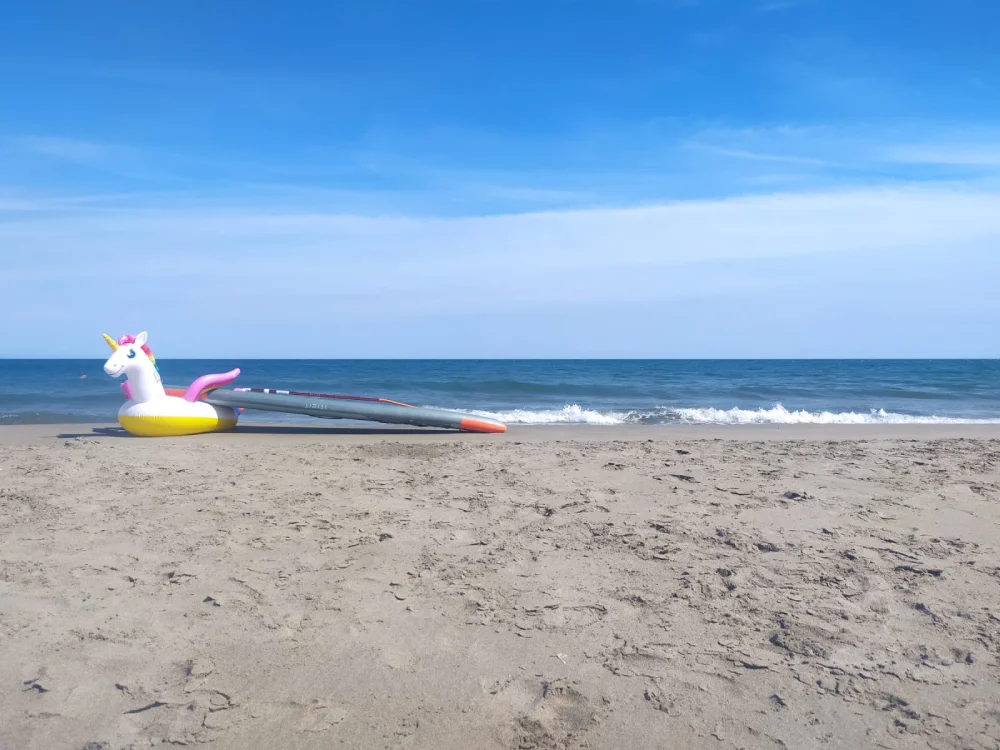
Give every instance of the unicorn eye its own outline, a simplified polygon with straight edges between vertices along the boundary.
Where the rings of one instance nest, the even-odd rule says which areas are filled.
[[[135,358],[136,354],[136,353],[134,349],[130,349],[127,355],[128,358]]]

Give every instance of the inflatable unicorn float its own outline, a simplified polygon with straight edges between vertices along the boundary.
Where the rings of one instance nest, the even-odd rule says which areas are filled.
[[[136,436],[178,436],[229,430],[236,426],[239,414],[244,408],[333,419],[361,420],[482,433],[504,433],[506,426],[490,416],[460,413],[456,411],[414,406],[389,399],[258,388],[222,389],[240,374],[239,367],[226,373],[202,375],[186,388],[165,387],[162,383],[155,358],[147,343],[147,332],[136,335],[124,335],[116,341],[106,334],[102,336],[113,352],[103,367],[106,373],[115,378],[127,376],[121,387],[126,400],[118,411],[118,420],[123,429]]]
[[[231,382],[241,373],[238,368],[223,374],[210,374],[199,377],[185,390],[164,388],[152,353],[147,344],[147,332],[142,332],[136,336],[124,335],[116,341],[106,334],[102,336],[113,352],[104,365],[105,373],[116,378],[125,375],[127,380],[120,385],[126,398],[118,413],[118,420],[123,429],[136,436],[177,436],[233,429],[237,425],[238,413],[234,408],[209,404],[199,399],[205,392]]]

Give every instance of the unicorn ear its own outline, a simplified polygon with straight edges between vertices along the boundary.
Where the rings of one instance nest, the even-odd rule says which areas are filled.
[[[140,348],[146,344],[147,338],[147,332],[143,331],[144,332],[139,333],[135,338],[134,344]]]

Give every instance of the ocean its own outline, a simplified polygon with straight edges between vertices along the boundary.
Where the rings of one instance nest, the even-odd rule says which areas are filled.
[[[376,360],[164,360],[158,362],[164,383],[185,386],[200,375],[240,367],[243,373],[233,385],[384,397],[416,405],[440,407],[491,415],[510,424],[740,424],[759,423],[885,424],[902,423],[1000,423],[1000,360],[843,360],[747,361],[725,360],[490,360]],[[0,424],[113,423],[122,400],[118,382],[104,374],[102,360],[0,360]],[[312,418],[247,410],[241,422],[316,422]]]

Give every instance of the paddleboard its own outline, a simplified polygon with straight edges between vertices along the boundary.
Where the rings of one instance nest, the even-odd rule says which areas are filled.
[[[305,415],[329,419],[346,419],[425,427],[433,427],[480,433],[506,433],[506,426],[495,419],[445,410],[414,406],[386,399],[368,397],[279,390],[242,388],[220,389],[205,391],[199,398],[212,405]],[[168,393],[177,389],[170,386]]]

